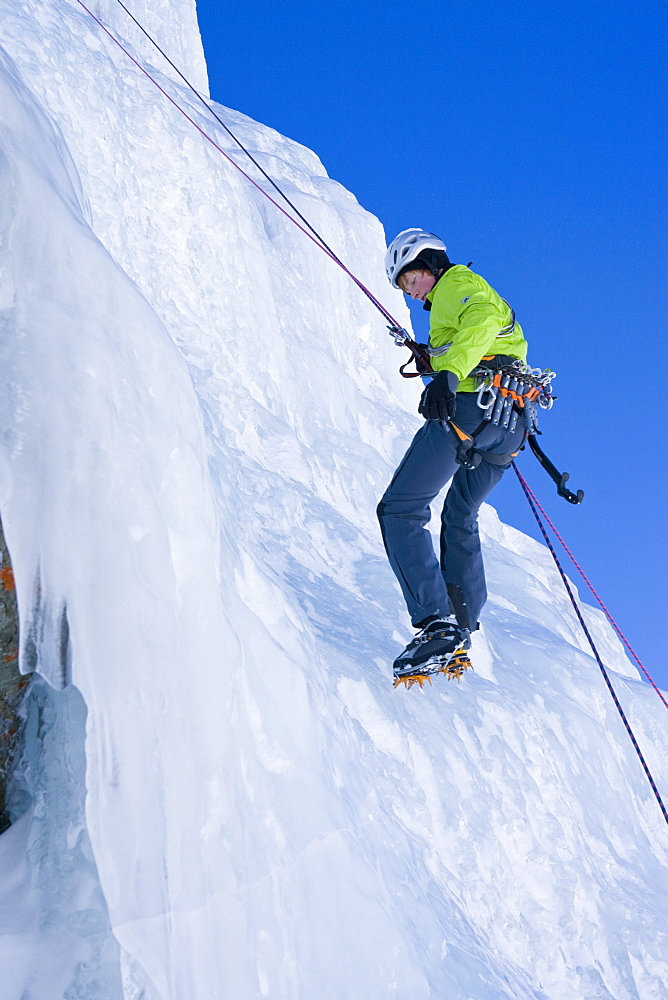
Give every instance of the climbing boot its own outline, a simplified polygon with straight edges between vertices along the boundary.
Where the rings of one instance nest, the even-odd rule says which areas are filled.
[[[464,652],[471,646],[469,630],[461,627],[453,620],[445,618],[435,618],[429,621],[394,662],[393,667],[395,685],[413,680],[421,684],[433,674],[444,673],[459,678],[463,672],[471,664]]]

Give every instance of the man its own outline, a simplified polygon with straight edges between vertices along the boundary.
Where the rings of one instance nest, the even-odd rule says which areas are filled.
[[[494,487],[525,440],[525,421],[518,419],[507,426],[485,419],[477,397],[478,385],[470,373],[480,364],[493,366],[496,355],[525,362],[528,347],[511,308],[488,283],[466,266],[450,263],[443,240],[421,229],[410,229],[399,234],[388,247],[385,264],[390,283],[423,304],[430,313],[429,354],[435,375],[423,391],[418,412],[427,420],[417,433],[377,508],[387,555],[402,590],[417,636],[393,663],[396,678],[432,673],[446,665],[455,655],[470,647],[470,632],[478,628],[478,617],[487,597],[477,521],[479,507]],[[428,527],[431,503],[452,476],[452,482],[444,503],[440,541],[440,559],[436,559]]]

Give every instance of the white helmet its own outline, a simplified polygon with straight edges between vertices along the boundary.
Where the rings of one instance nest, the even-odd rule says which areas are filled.
[[[438,237],[421,229],[413,228],[401,232],[389,245],[385,257],[385,267],[388,278],[394,288],[399,288],[396,278],[405,266],[417,258],[424,249],[432,249],[446,252],[447,248],[444,242]]]

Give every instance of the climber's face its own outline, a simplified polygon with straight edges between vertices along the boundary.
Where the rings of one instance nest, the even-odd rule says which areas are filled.
[[[411,270],[398,277],[397,283],[404,293],[417,300],[424,302],[428,293],[432,290],[436,282],[434,277],[428,270]]]

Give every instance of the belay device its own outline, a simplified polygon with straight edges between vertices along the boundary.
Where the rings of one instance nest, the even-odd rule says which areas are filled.
[[[572,504],[579,504],[585,498],[582,489],[574,493],[565,486],[570,474],[560,472],[539,446],[536,438],[539,433],[536,408],[550,409],[556,397],[552,395],[551,388],[556,373],[548,369],[531,368],[519,359],[503,355],[484,357],[470,375],[476,378],[478,406],[483,410],[483,419],[480,430],[488,422],[511,431],[515,430],[519,418],[526,422],[527,439],[531,450],[556,485],[558,494]],[[399,368],[403,377],[422,377],[436,374],[432,368],[429,348],[412,340],[404,328],[389,326],[389,331],[398,346],[406,346],[413,357]],[[474,438],[449,420],[451,429],[459,441],[458,460],[466,467],[473,468],[475,464],[468,457],[475,444]],[[410,372],[405,370],[413,359],[417,370]]]

